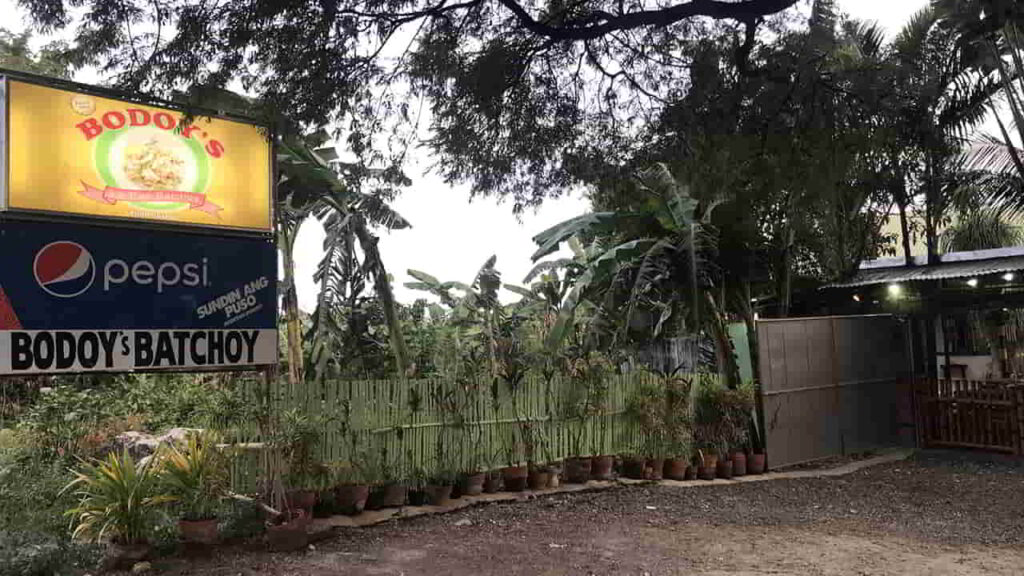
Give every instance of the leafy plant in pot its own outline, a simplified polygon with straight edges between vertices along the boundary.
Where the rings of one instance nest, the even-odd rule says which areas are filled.
[[[408,494],[408,487],[402,472],[402,465],[398,459],[390,457],[386,446],[382,446],[372,459],[372,463],[368,467],[372,476],[374,486],[371,490],[367,505],[368,509],[378,509],[392,507],[400,507],[405,505]]]
[[[187,542],[208,545],[214,544],[217,539],[218,510],[230,487],[228,472],[229,459],[218,445],[219,436],[208,431],[203,433],[191,432],[181,444],[165,444],[157,453],[163,488],[173,502],[180,515],[179,526],[183,539]]]
[[[727,448],[733,449],[728,458],[731,469],[732,476],[740,476],[746,474],[746,455],[743,449],[749,443],[748,428],[749,419],[753,408],[753,394],[750,388],[739,387],[739,388],[726,390],[720,393],[720,399],[725,422],[723,428],[724,442]]]
[[[694,397],[693,408],[693,435],[700,459],[698,477],[707,480],[714,479],[717,473],[720,456],[728,454],[729,424],[727,410],[727,402],[724,397],[728,391],[707,375],[703,375],[699,381]]]
[[[423,489],[427,505],[440,506],[447,504],[450,500],[452,491],[456,478],[456,474],[449,470],[442,470],[435,473],[429,477]]]
[[[471,438],[468,442],[464,441],[460,443],[462,454],[460,461],[460,474],[458,480],[461,495],[474,496],[481,494],[484,490],[487,475],[484,471],[484,457],[479,448],[482,444],[481,438]]]
[[[627,477],[637,479],[660,480],[662,476],[667,440],[667,416],[665,388],[661,383],[650,381],[643,381],[634,391],[626,407],[626,413],[638,426],[642,435],[638,454],[632,455],[624,461],[624,470]]]
[[[320,418],[311,418],[294,408],[281,414],[276,435],[273,442],[282,453],[286,470],[284,481],[288,491],[289,508],[298,508],[306,511],[307,515],[311,516],[316,500],[317,490],[324,485],[324,479],[328,471],[319,458],[318,451],[321,440],[324,421]]]
[[[664,477],[675,480],[685,480],[689,465],[689,461],[693,452],[693,441],[692,424],[690,416],[690,397],[692,389],[692,383],[689,378],[676,376],[665,377],[664,384],[665,403],[664,410],[664,431],[665,435],[664,454],[665,458],[664,469]]]
[[[340,462],[330,466],[334,487],[335,511],[341,514],[350,515],[358,515],[364,511],[370,491],[367,474],[362,465],[356,462]]]
[[[73,537],[108,542],[107,566],[111,568],[128,567],[149,555],[151,547],[147,538],[161,507],[174,499],[163,491],[158,466],[152,458],[137,463],[126,450],[119,455],[111,452],[105,459],[84,462],[73,472],[74,478],[63,490],[71,492],[79,498],[78,504],[66,512],[76,525]]]

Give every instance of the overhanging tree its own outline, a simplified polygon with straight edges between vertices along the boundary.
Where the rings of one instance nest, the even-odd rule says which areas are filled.
[[[163,92],[193,84],[223,86],[234,80],[274,109],[302,123],[337,122],[352,149],[368,165],[402,163],[409,142],[419,135],[408,125],[427,120],[433,133],[429,143],[439,157],[438,167],[447,179],[472,181],[475,192],[510,196],[519,208],[560,192],[571,179],[573,153],[600,143],[602,147],[623,145],[631,125],[639,118],[649,117],[688,87],[690,54],[694,41],[712,34],[729,38],[738,61],[747,58],[763,21],[797,4],[797,0],[680,0],[674,2],[591,0],[569,3],[540,3],[511,0],[409,0],[370,3],[365,0],[212,2],[189,0],[21,0],[36,24],[47,31],[76,25],[77,54],[115,75],[121,86]]]

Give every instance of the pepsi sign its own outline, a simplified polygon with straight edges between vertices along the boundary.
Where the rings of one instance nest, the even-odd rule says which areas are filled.
[[[277,256],[275,247],[267,238],[215,237],[182,233],[35,222],[0,220],[0,349],[0,374],[13,374],[95,370],[108,371],[269,365],[277,362],[276,295]]]
[[[38,285],[50,295],[60,298],[70,298],[78,296],[90,288],[95,278],[95,264],[90,253],[83,247],[75,242],[57,241],[47,245],[37,252],[33,265],[34,276]]]

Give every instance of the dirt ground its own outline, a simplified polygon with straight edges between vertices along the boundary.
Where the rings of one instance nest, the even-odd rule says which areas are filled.
[[[908,461],[874,467],[843,477],[778,481],[693,488],[638,486],[473,508],[446,515],[425,517],[341,532],[337,538],[319,543],[314,551],[295,554],[270,554],[239,547],[219,551],[214,558],[176,559],[161,564],[163,574],[211,576],[290,575],[564,575],[644,575],[683,574],[751,576],[787,574],[810,575],[1024,575],[1024,470],[1019,462],[944,453],[926,453]]]

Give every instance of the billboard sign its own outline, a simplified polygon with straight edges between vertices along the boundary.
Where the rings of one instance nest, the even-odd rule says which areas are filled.
[[[6,127],[0,139],[6,149],[6,174],[0,180],[0,210],[77,215],[267,232],[271,231],[271,147],[265,129],[242,121],[197,116],[186,125],[184,112],[40,85],[9,77],[0,84],[0,118],[6,109]]]
[[[262,238],[219,237],[159,231],[36,222],[0,220],[0,321],[0,374],[235,367],[275,364],[277,360],[276,297],[277,255],[274,243]]]

